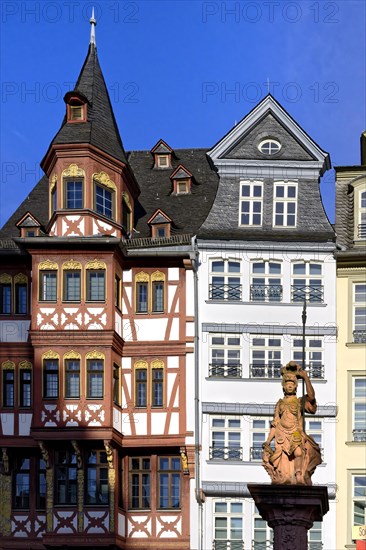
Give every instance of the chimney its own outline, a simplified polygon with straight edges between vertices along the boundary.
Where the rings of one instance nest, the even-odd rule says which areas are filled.
[[[366,165],[366,131],[364,131],[361,135],[360,141],[361,147],[361,165]]]

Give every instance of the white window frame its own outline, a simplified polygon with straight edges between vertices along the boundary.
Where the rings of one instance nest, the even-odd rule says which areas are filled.
[[[273,219],[273,227],[284,227],[295,228],[297,225],[297,209],[298,187],[297,182],[274,181],[274,190]],[[284,197],[277,196],[277,191],[280,187],[284,187]],[[289,196],[289,188],[295,188],[295,197]],[[283,212],[277,212],[277,205],[283,204]],[[283,216],[283,223],[277,223],[276,217],[278,216]],[[295,205],[294,212],[289,212],[289,205]],[[289,216],[294,216],[294,223],[289,223]]]
[[[212,258],[210,261],[210,272],[209,276],[210,280],[209,300],[238,301],[242,301],[242,264],[240,260],[235,258]],[[223,271],[214,271],[213,267],[214,263],[218,263],[223,261]],[[235,264],[239,265],[239,271],[230,271],[231,264]],[[215,282],[215,279],[222,279],[224,283]]]
[[[281,150],[282,146],[280,142],[274,139],[270,138],[267,138],[263,140],[258,144],[258,149],[261,153],[265,155],[272,156],[276,154]],[[268,151],[263,151],[263,146],[268,143],[269,144]],[[272,153],[272,148],[276,149]]]
[[[210,355],[209,368],[209,376],[213,378],[239,378],[242,376],[241,351],[241,335],[228,333],[223,334],[217,333],[212,333],[209,337],[209,351]]]
[[[313,418],[305,418],[305,429],[306,433],[314,439],[316,443],[318,443],[319,447],[321,451],[322,459],[324,452],[324,429],[323,420],[318,417]]]
[[[356,183],[354,189],[354,213],[355,211],[354,220],[354,238],[355,242],[360,241],[364,241],[366,238],[366,183],[364,179]]]
[[[352,376],[352,440],[357,442],[361,442],[365,443],[366,441],[366,376]],[[358,393],[356,386],[356,382],[360,382],[360,390]],[[365,386],[364,390],[362,386]]]
[[[244,501],[236,499],[233,502],[231,499],[219,500],[212,500],[213,508],[213,547],[216,550],[228,550],[236,548],[241,544],[241,548],[244,548]],[[217,520],[223,520],[226,519],[226,528],[223,524],[219,530],[219,528]],[[218,531],[222,532],[226,531],[226,538],[216,537]],[[231,538],[234,530],[241,534],[240,537]],[[219,505],[222,509],[221,511],[217,510]]]
[[[283,296],[282,273],[282,261],[274,259],[268,260],[259,259],[251,261],[251,278],[250,297],[250,301],[255,302],[281,302]],[[254,271],[254,265],[264,264],[264,271],[256,273]],[[280,273],[271,273],[271,269],[273,269],[273,265],[280,265]],[[259,283],[258,280],[265,281]]]
[[[245,227],[250,226],[259,227],[263,225],[263,181],[240,181],[239,215],[239,227]],[[243,196],[243,190],[244,186],[249,187],[249,196]],[[248,202],[249,211],[244,213],[243,212],[243,204]],[[242,218],[243,215],[249,215],[248,223],[243,223]],[[260,223],[254,223],[254,216],[258,215],[260,216]],[[255,192],[260,188],[260,196],[255,196]],[[256,213],[255,209],[259,203],[260,207],[260,211]]]
[[[351,488],[352,507],[351,508],[351,526],[360,525],[365,525],[366,521],[366,471],[363,471],[358,473],[353,472],[351,482],[352,483]],[[360,523],[356,523],[355,518],[355,502],[359,502],[364,505],[364,517],[360,519]],[[356,478],[362,478],[362,485],[358,482],[357,488],[358,486],[361,489],[356,489]],[[361,493],[361,494],[356,495],[356,492]],[[363,496],[362,492],[365,493]],[[362,486],[364,488],[362,491]]]
[[[243,422],[242,418],[234,415],[218,416],[210,415],[210,460],[218,459],[231,462],[232,461],[242,461],[243,457],[243,440],[242,430]],[[222,434],[223,437],[217,437],[213,434]],[[219,442],[221,441],[220,445],[215,445],[215,442]]]
[[[249,452],[249,461],[262,461],[262,445],[266,440],[268,436],[271,426],[272,418],[268,417],[262,417],[258,418],[253,418],[251,421],[251,444]],[[273,446],[275,442],[271,442],[271,446]]]
[[[353,281],[352,296],[352,300],[353,304],[352,311],[352,321],[353,341],[354,343],[365,344],[366,342],[366,316],[365,319],[365,324],[357,323],[356,325],[356,314],[357,310],[366,310],[366,281]],[[365,294],[365,299],[363,300],[357,299],[357,287],[365,287],[365,292],[361,290],[359,293],[362,299]],[[360,317],[363,317],[362,312]],[[360,333],[357,336],[356,332]]]
[[[274,533],[272,528],[268,526],[267,521],[263,520],[255,504],[252,504],[254,508],[252,518],[252,541],[251,550],[264,550],[267,548],[273,548]],[[257,537],[258,532],[265,534],[264,540],[260,540],[264,537]]]
[[[305,337],[305,368],[310,378],[315,379],[324,379],[324,337],[315,335],[310,337],[309,335]],[[303,339],[302,336],[296,335],[298,336],[292,336],[291,341],[291,355],[292,359],[302,366],[302,343]],[[321,345],[314,345],[316,341]],[[294,344],[298,341],[298,345]]]
[[[314,521],[313,525],[308,532],[308,550],[323,550],[323,543],[322,539],[323,535],[322,530],[322,522],[318,521]]]
[[[291,263],[291,302],[303,302],[304,297],[308,303],[320,303],[324,302],[324,286],[323,263],[315,260],[311,260],[307,261],[295,261]],[[305,273],[294,274],[295,266],[303,265]],[[311,269],[316,266],[321,268],[319,273],[311,273]],[[304,281],[301,283],[295,282],[300,280]]]
[[[281,335],[258,335],[250,335],[250,377],[257,380],[280,379],[280,369],[282,365],[283,341]],[[259,355],[264,355],[264,359],[261,363],[261,358]],[[265,343],[259,343],[262,339]],[[274,356],[273,352],[280,357]],[[254,357],[257,353],[258,357]]]
[[[167,154],[158,154],[157,157],[157,163],[158,167],[163,168],[169,168],[170,166],[169,159],[169,155]],[[164,162],[165,160],[165,164]]]

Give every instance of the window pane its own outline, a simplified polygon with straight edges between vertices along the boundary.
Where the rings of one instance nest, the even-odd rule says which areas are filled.
[[[20,407],[31,407],[31,370],[20,370]]]
[[[212,263],[212,271],[215,272],[224,272],[224,262],[222,261],[215,261],[213,262]]]
[[[64,300],[69,301],[80,301],[80,272],[78,271],[72,272],[74,271],[67,271],[64,275],[64,286],[65,284],[64,293]]]
[[[1,295],[1,308],[0,313],[3,314],[10,314],[11,312],[11,284],[5,283],[0,285]]]
[[[156,312],[163,312],[164,310],[164,283],[162,282],[154,282],[153,285],[153,311]],[[147,308],[147,304],[146,302],[146,306]]]
[[[148,284],[146,283],[138,283],[137,286],[137,312],[144,313],[148,312]]]
[[[96,210],[97,212],[110,218],[112,218],[112,205],[113,207],[112,196],[113,198],[112,192],[103,187],[96,185],[95,189],[96,195]]]
[[[322,273],[322,265],[316,264],[310,264],[310,274],[312,275],[316,275],[320,276]]]
[[[240,264],[239,262],[235,262],[229,261],[228,264],[228,271],[232,273],[234,272],[236,273],[240,273]]]
[[[58,361],[56,360],[44,361],[44,396],[50,398],[54,398],[58,397],[58,382],[59,378],[58,371]]]
[[[98,398],[103,398],[103,390],[104,364],[103,360],[88,360],[87,365],[88,365],[87,380],[87,397]]]
[[[40,299],[44,301],[56,301],[57,297],[57,272],[42,272],[41,275],[41,294]]]
[[[27,312],[27,284],[25,283],[19,284],[21,283],[17,283],[15,287],[16,297],[16,313],[19,314],[26,314]]]
[[[105,301],[105,271],[87,271],[88,279],[88,286],[87,301]]]
[[[71,209],[83,208],[82,193],[82,189],[83,185],[82,181],[66,181],[66,208]]]

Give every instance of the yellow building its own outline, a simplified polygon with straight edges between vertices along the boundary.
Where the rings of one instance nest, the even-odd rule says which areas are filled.
[[[337,550],[345,548],[356,548],[356,542],[352,538],[352,526],[366,524],[366,131],[361,136],[361,164],[356,166],[340,166],[336,168],[336,229],[338,246],[337,259],[337,316],[338,332],[337,355],[337,400],[338,408],[336,475],[338,489],[337,500]]]

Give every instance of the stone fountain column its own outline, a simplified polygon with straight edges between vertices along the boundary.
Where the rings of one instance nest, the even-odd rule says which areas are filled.
[[[261,516],[274,531],[274,550],[307,550],[308,546],[307,533],[315,521],[322,521],[323,517],[329,510],[327,487],[323,486],[260,484],[248,484],[248,488]]]

